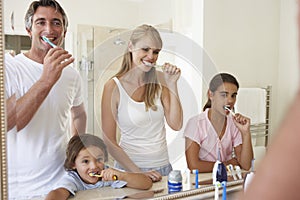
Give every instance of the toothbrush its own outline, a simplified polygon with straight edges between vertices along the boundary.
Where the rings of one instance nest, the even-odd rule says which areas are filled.
[[[225,200],[226,200],[226,187],[227,177],[227,173],[225,165],[221,162],[220,161],[220,148],[218,151],[218,158],[213,167],[213,174],[212,172],[213,178],[213,183],[215,186],[215,200],[218,200],[219,198],[219,188],[222,184],[223,188],[223,192],[222,199]]]
[[[89,176],[94,177],[102,178],[102,175],[91,172],[90,174],[89,172]],[[113,175],[113,180],[118,180],[118,176],[117,175]]]
[[[157,68],[163,69],[163,65],[158,65],[155,63],[145,62],[144,60],[144,64],[148,67],[153,67],[159,69]]]
[[[235,113],[228,107],[230,106],[224,106],[224,109],[229,111],[234,117],[235,115]]]
[[[192,170],[192,173],[195,174],[195,187],[196,189],[199,187],[198,183],[199,185],[198,181],[199,181],[198,175],[199,173],[198,169],[196,169]]]
[[[222,200],[226,200],[227,196],[226,191],[226,181],[223,181],[222,183],[223,191],[222,196]]]
[[[217,160],[214,165],[212,173],[213,179],[213,184],[215,187],[214,200],[219,200],[219,189],[220,183],[217,179],[217,176],[218,166],[221,162],[218,160]]]
[[[235,168],[235,169],[237,173],[237,175],[240,180],[243,179],[240,166],[236,165]]]
[[[50,41],[46,36],[42,36],[42,39],[54,48],[57,47],[57,46]]]
[[[237,180],[236,172],[235,171],[232,164],[228,164],[230,165],[227,165],[227,168],[229,172],[230,172],[232,176],[235,181]]]
[[[89,176],[93,177],[97,177],[102,178],[102,175],[91,172],[90,174],[89,172]]]

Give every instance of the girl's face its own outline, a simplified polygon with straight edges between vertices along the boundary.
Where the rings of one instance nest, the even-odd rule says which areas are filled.
[[[144,38],[143,38],[134,45],[131,42],[129,45],[129,50],[132,54],[132,63],[133,67],[140,67],[143,71],[147,72],[152,68],[150,67],[154,66],[158,58],[159,53],[161,49],[161,46],[157,44],[150,38],[145,36]]]
[[[225,113],[225,115],[229,114],[229,111],[224,109],[224,106],[227,106],[231,108],[229,109],[233,109],[236,99],[238,89],[236,85],[232,83],[229,83],[225,82],[225,83],[219,86],[215,92],[213,92],[209,91],[210,101],[211,99],[212,109],[224,115]]]
[[[94,184],[100,179],[97,177],[93,177],[89,176],[89,173],[92,173],[101,174],[101,172],[104,168],[105,155],[103,151],[98,147],[94,146],[91,146],[81,150],[75,160],[75,163],[73,169],[76,169],[78,173],[81,178],[85,183]]]

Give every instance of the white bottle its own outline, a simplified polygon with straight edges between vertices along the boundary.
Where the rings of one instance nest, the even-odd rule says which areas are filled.
[[[245,178],[244,185],[244,191],[246,191],[246,190],[251,182],[252,182],[252,178],[253,179],[255,175],[254,172],[251,172],[247,174]]]

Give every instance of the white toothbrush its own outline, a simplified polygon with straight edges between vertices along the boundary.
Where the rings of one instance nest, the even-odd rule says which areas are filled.
[[[144,60],[144,64],[148,67],[153,67],[163,69],[163,66],[162,65],[158,65],[155,63],[145,62]]]
[[[224,106],[224,109],[229,111],[234,117],[235,115],[235,114],[228,106]]]
[[[240,166],[236,165],[235,168],[235,172],[236,170],[237,175],[240,180],[243,179],[241,170]]]
[[[54,48],[57,47],[57,46],[50,41],[46,36],[42,36],[42,39]]]

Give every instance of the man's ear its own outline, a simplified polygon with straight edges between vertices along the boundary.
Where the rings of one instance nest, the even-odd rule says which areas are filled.
[[[31,30],[30,31],[27,27],[26,30],[31,40],[32,37]]]

